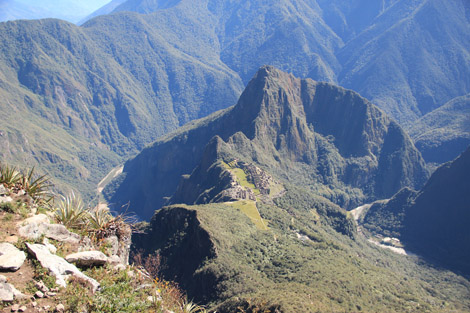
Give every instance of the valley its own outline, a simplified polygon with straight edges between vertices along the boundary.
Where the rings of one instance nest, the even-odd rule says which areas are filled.
[[[357,1],[329,0],[220,1],[210,0],[113,0],[89,15],[74,19],[75,24],[57,19],[19,19],[0,23],[0,193],[0,218],[17,220],[47,212],[52,222],[65,198],[77,195],[89,212],[106,211],[106,218],[132,227],[132,241],[125,245],[131,254],[129,271],[138,271],[137,280],[106,266],[85,271],[106,284],[124,282],[125,294],[136,303],[116,310],[120,297],[108,298],[112,289],[93,291],[89,303],[76,300],[69,289],[58,289],[66,304],[64,311],[74,312],[80,303],[85,312],[132,312],[138,307],[165,313],[294,312],[470,312],[469,158],[470,152],[470,4],[466,1],[409,0]],[[51,200],[35,207],[28,198],[28,186],[38,177],[52,181]],[[7,9],[30,18],[27,8],[9,0]],[[152,288],[136,286],[144,273]],[[100,232],[114,226],[104,220]],[[20,240],[14,243],[26,253],[26,245]],[[21,180],[15,173],[28,173],[28,168],[35,168]],[[14,303],[32,306],[27,300],[17,299]],[[28,265],[29,273],[41,271]],[[0,308],[10,310],[9,300]],[[110,302],[106,310],[100,298]],[[95,248],[106,250],[98,241]]]

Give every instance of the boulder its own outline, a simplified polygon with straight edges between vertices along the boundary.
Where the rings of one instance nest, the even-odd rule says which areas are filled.
[[[17,271],[23,264],[26,258],[26,254],[15,247],[15,246],[10,243],[0,243],[0,270]]]
[[[9,196],[0,196],[0,203],[8,202],[12,202],[14,200]]]
[[[24,295],[19,291],[11,284],[4,282],[0,282],[0,300],[4,302],[11,302],[16,298],[20,299],[24,297]]]
[[[0,196],[6,195],[8,192],[7,188],[4,188],[6,187],[2,184],[0,184]]]
[[[99,288],[100,284],[95,280],[89,277],[84,274],[74,265],[69,263],[64,259],[56,255],[50,253],[49,249],[45,246],[41,244],[34,244],[26,243],[29,252],[40,262],[42,267],[46,268],[52,275],[56,277],[56,282],[59,286],[66,287],[66,275],[73,275],[87,282],[90,286],[93,292],[93,293]]]
[[[39,224],[44,223],[48,224],[50,223],[50,219],[47,215],[43,214],[37,214],[22,221],[17,224],[18,226],[22,226],[30,224]]]
[[[105,264],[107,262],[108,258],[105,254],[99,251],[81,251],[83,252],[79,252],[68,255],[65,257],[66,261],[73,263],[74,263],[79,266],[87,267],[94,266],[101,266]]]
[[[38,223],[32,223],[19,227],[18,232],[20,236],[25,238],[32,239],[37,239],[43,235],[48,238],[63,242],[75,244],[80,242],[80,236],[67,230],[67,228],[63,225],[58,224]]]
[[[110,257],[108,257],[107,263],[113,265],[121,264],[121,260],[119,256],[117,255],[113,255]]]

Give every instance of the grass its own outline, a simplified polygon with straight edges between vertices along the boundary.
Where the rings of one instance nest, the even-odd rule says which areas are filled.
[[[255,224],[255,225],[258,229],[263,230],[267,230],[269,229],[267,225],[268,225],[267,221],[262,218],[257,208],[256,203],[255,201],[248,200],[244,200],[242,201],[237,201],[230,204],[233,207],[238,209],[251,219],[250,220]]]

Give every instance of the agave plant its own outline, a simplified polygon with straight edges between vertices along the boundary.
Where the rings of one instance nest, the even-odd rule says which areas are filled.
[[[77,229],[85,225],[87,221],[87,217],[89,209],[83,202],[79,196],[75,196],[75,193],[72,191],[69,195],[65,196],[61,196],[61,199],[58,203],[55,209],[55,217],[58,222],[68,227]]]
[[[87,219],[87,229],[91,231],[95,231],[106,228],[107,225],[114,219],[108,208],[104,206],[100,205],[98,205],[98,206],[88,212]]]
[[[21,175],[17,183],[21,189],[22,189],[36,202],[40,202],[41,204],[50,203],[53,198],[51,191],[51,189],[53,186],[49,179],[48,175],[43,175],[39,176],[35,175],[35,168],[33,167],[28,171],[26,175]]]
[[[198,305],[192,302],[186,302],[182,304],[182,311],[185,313],[206,313],[207,311],[205,308]]]
[[[14,186],[21,178],[22,175],[19,173],[16,167],[12,167],[4,164],[0,164],[0,184],[4,184],[6,187],[10,188]]]

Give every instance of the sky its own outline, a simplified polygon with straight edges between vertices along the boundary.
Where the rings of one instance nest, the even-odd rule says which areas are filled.
[[[0,21],[20,19],[58,18],[66,20],[70,22],[76,23],[106,4],[110,2],[110,0],[0,0]]]

